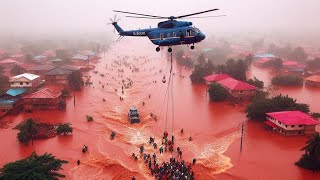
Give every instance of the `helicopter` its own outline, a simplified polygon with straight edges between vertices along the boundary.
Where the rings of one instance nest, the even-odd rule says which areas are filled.
[[[139,36],[137,37],[147,36],[154,45],[157,45],[156,51],[159,52],[161,46],[168,46],[168,52],[172,52],[172,46],[180,45],[184,44],[188,46],[191,45],[192,51],[195,47],[194,44],[200,42],[206,38],[205,34],[196,27],[194,27],[192,22],[184,21],[177,21],[177,19],[183,19],[188,18],[188,19],[216,17],[225,16],[225,15],[212,16],[198,17],[189,17],[192,16],[197,15],[219,10],[220,9],[212,9],[208,10],[185,15],[164,17],[165,16],[160,16],[144,14],[123,11],[113,10],[117,13],[130,14],[125,17],[133,18],[148,19],[169,19],[158,23],[158,28],[152,28],[140,29],[136,30],[124,31],[118,24],[119,18],[118,20],[115,15],[114,19],[112,19],[110,17],[111,23],[108,24],[112,24],[119,34],[118,40],[122,39],[125,36]]]

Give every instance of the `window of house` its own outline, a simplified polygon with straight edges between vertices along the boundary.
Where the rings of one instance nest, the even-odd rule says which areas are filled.
[[[20,85],[23,85],[23,82],[20,82]]]
[[[279,124],[282,124],[280,123],[282,122],[278,121]]]
[[[302,134],[301,130],[300,132],[299,130],[298,134]]]
[[[302,125],[299,125],[299,127],[302,127]]]
[[[244,91],[240,91],[240,94],[244,93],[242,92]]]
[[[26,82],[26,85],[29,85],[29,82]]]
[[[292,128],[296,127],[294,126],[296,125],[291,125]]]
[[[11,82],[12,85],[14,85],[14,82]]]

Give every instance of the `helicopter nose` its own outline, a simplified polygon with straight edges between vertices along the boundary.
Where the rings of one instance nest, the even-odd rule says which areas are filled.
[[[204,36],[206,35],[201,32],[200,31],[197,35],[197,37],[200,41],[204,40],[206,36]]]

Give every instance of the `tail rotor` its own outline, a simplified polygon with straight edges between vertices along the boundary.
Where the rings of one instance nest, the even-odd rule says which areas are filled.
[[[114,15],[113,19],[111,18],[109,18],[110,22],[106,24],[109,25],[115,25],[119,22],[121,18],[116,15]],[[113,31],[115,34],[115,30],[116,30],[114,27]]]

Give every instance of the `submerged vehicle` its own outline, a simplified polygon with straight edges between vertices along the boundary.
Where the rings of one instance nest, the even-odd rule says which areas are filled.
[[[136,107],[131,107],[133,108],[130,108],[128,115],[129,122],[132,124],[136,123],[140,123],[140,119],[138,111]]]

